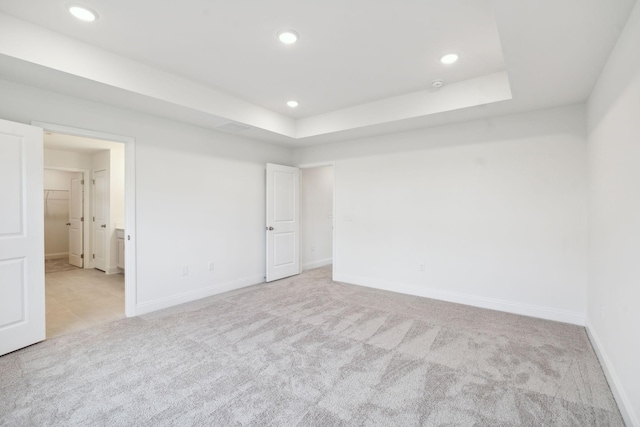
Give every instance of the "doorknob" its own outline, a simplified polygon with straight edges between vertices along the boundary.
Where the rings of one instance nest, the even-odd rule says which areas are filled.
[[[69,226],[72,224],[69,222],[67,222],[66,225]]]
[[[270,226],[271,227],[267,227],[267,230],[271,231],[275,229],[274,228]]]
[[[102,224],[101,227],[102,228],[106,228],[106,224]]]

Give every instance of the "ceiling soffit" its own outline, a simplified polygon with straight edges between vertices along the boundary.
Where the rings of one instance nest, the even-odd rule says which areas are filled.
[[[327,92],[335,94],[336,102],[323,102],[323,107],[342,107],[312,115],[293,117],[273,104],[271,109],[260,105],[269,104],[243,93],[248,100],[228,94],[242,91],[227,84],[222,92],[201,75],[211,70],[196,66],[188,68],[199,72],[186,72],[174,68],[172,73],[151,65],[151,58],[144,63],[0,12],[0,54],[136,95],[151,100],[210,116],[215,128],[230,123],[243,124],[233,129],[256,128],[291,139],[300,139],[486,104],[511,99],[511,94],[497,31],[488,1],[478,1],[467,7],[467,14],[458,14],[468,20],[472,18],[475,24],[453,32],[454,25],[437,27],[448,34],[448,43],[429,41],[437,38],[424,22],[419,27],[413,18],[406,21],[409,28],[394,37],[392,27],[386,41],[374,37],[360,55],[341,65],[344,76],[331,78],[318,85],[304,84],[305,73],[311,82],[326,73],[326,69],[297,74],[292,85],[311,87],[310,99],[302,102],[312,103],[314,95],[317,99],[332,98]],[[375,76],[390,64],[379,64],[374,67],[370,60],[372,46],[385,44],[382,54],[386,55],[406,37],[419,38],[417,31],[420,27],[428,29],[423,32],[423,50],[410,53],[418,59],[413,69],[407,69],[407,55],[398,57],[399,69],[380,77],[380,85],[376,84]],[[438,60],[446,45],[458,45],[457,51],[469,63],[447,70]],[[465,2],[455,1],[441,11],[452,19]],[[317,49],[322,58],[315,64],[332,62],[325,43]],[[445,86],[436,90],[430,86],[431,78],[447,77]],[[350,43],[354,46],[365,46],[364,32]],[[308,23],[311,32],[308,37],[319,32],[314,23]],[[349,51],[338,49],[337,58],[348,56]],[[392,85],[389,80],[402,82],[405,74],[409,83]],[[314,52],[312,47],[300,46],[301,50]],[[269,80],[262,78],[264,87],[270,87]],[[442,16],[433,23],[443,21]],[[263,64],[278,62],[271,60]],[[365,101],[354,105],[354,101]]]

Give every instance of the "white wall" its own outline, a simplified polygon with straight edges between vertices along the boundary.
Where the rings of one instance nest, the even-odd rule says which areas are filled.
[[[569,107],[384,136],[346,143],[332,144],[297,150],[294,157],[298,164],[335,161],[335,231],[334,276],[337,280],[570,322],[583,324],[586,308],[586,130],[584,107]]]
[[[144,312],[237,287],[262,282],[265,272],[265,163],[292,164],[291,150],[199,128],[4,81],[0,81],[0,118],[26,123],[34,120],[127,136],[135,138],[136,166],[137,311]],[[189,266],[189,276],[181,276],[182,266]],[[215,270],[210,272],[207,268],[208,261],[215,261]]]
[[[44,220],[45,258],[60,258],[68,256],[69,241],[68,236],[68,228],[66,224],[69,219],[69,198],[70,182],[72,178],[78,175],[74,173],[56,170],[50,170],[44,169]]]
[[[589,212],[590,216],[588,329],[608,375],[613,390],[628,425],[640,426],[640,185],[640,5],[637,3],[588,102]]]
[[[44,163],[45,167],[52,167],[69,168],[90,170],[92,163],[91,155],[86,153],[79,153],[60,150],[44,149]]]
[[[333,227],[333,166],[323,166],[311,168],[301,169],[301,258],[303,270],[320,267],[332,263]]]

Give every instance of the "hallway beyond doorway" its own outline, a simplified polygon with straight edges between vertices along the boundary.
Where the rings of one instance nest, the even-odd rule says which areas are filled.
[[[124,274],[116,274],[108,275],[97,270],[89,269],[75,269],[66,271],[45,274],[46,312],[46,335],[48,339],[70,332],[84,329],[123,318],[125,317],[124,300]]]

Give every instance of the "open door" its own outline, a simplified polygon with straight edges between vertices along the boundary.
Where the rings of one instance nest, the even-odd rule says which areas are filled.
[[[99,170],[94,173],[94,206],[93,229],[94,244],[93,253],[94,268],[104,271],[107,271],[106,258],[106,253],[108,242],[108,235],[107,230],[108,216],[109,202],[107,174],[107,170]]]
[[[269,282],[300,273],[299,234],[300,227],[299,204],[299,168],[271,164],[267,164],[266,193],[266,281]]]
[[[83,203],[83,180],[80,173],[79,176],[71,179],[70,185],[68,234],[69,240],[69,264],[79,267],[83,267],[83,212],[84,208]]]
[[[44,242],[43,197],[43,132],[41,128],[0,120],[0,198],[2,205],[0,212],[0,355],[14,351],[45,339]]]

